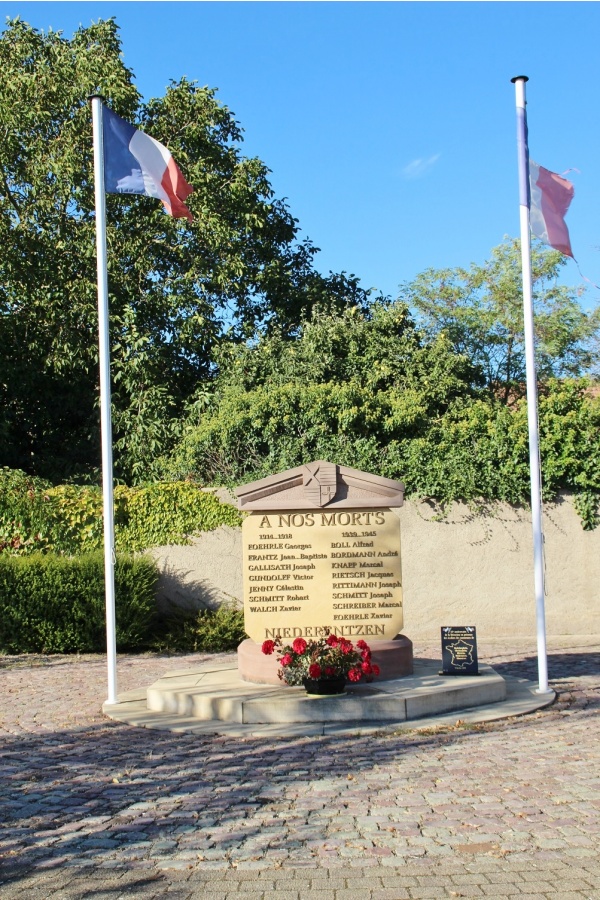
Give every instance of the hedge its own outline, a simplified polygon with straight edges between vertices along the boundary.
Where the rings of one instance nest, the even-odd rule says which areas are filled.
[[[50,554],[35,553],[28,556],[0,555],[0,651],[7,653],[39,652],[43,653],[102,652],[106,650],[104,566],[103,553],[86,554],[72,558]],[[116,616],[116,637],[118,650],[142,649],[151,646],[156,616],[155,588],[158,575],[156,563],[150,557],[135,557],[118,554],[115,567]]]

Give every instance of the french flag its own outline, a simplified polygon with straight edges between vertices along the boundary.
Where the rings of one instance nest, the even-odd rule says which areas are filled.
[[[531,197],[530,206],[530,227],[533,234],[543,241],[564,254],[573,258],[568,229],[564,219],[574,195],[573,184],[561,176],[540,166],[530,159],[529,164],[530,188]]]
[[[140,194],[160,199],[169,215],[194,220],[184,201],[194,189],[186,181],[171,154],[166,147],[145,133],[136,129],[105,106],[103,112],[104,178],[106,192],[114,194]]]

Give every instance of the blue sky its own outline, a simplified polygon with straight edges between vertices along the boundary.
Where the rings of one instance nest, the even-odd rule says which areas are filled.
[[[38,28],[61,30],[69,37],[78,25],[114,15],[120,25],[125,62],[136,74],[138,88],[145,98],[162,94],[168,81],[183,76],[219,89],[218,98],[233,111],[245,131],[244,154],[259,156],[270,167],[276,195],[286,198],[303,231],[321,250],[316,263],[323,272],[344,270],[359,276],[363,284],[396,297],[398,285],[426,269],[482,263],[505,234],[519,235],[515,99],[511,76],[528,74],[527,96],[531,155],[538,163],[560,173],[572,167],[576,194],[567,218],[574,252],[586,277],[600,284],[600,133],[598,51],[600,6],[593,2],[92,2],[1,2],[2,20],[18,15]],[[569,260],[562,281],[583,285],[575,264]],[[585,304],[596,304],[600,291],[589,287]]]

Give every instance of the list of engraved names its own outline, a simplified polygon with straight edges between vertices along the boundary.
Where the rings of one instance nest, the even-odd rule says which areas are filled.
[[[254,512],[243,522],[244,587],[245,627],[249,637],[258,642],[279,636],[284,640],[300,636],[307,638],[323,636],[327,627],[335,634],[353,638],[367,637],[373,640],[391,640],[401,631],[403,622],[399,517],[393,509],[384,509]]]

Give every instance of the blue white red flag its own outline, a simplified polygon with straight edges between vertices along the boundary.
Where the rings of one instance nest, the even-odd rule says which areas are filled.
[[[534,235],[560,252],[573,258],[568,229],[564,219],[574,195],[573,184],[561,176],[540,166],[530,159],[529,164],[530,190],[531,197],[530,206],[530,228]]]
[[[193,218],[184,201],[194,189],[186,181],[168,149],[147,134],[136,129],[105,106],[103,112],[104,178],[106,192],[116,194],[140,194],[160,199],[169,215],[176,217],[185,217],[191,222]]]

